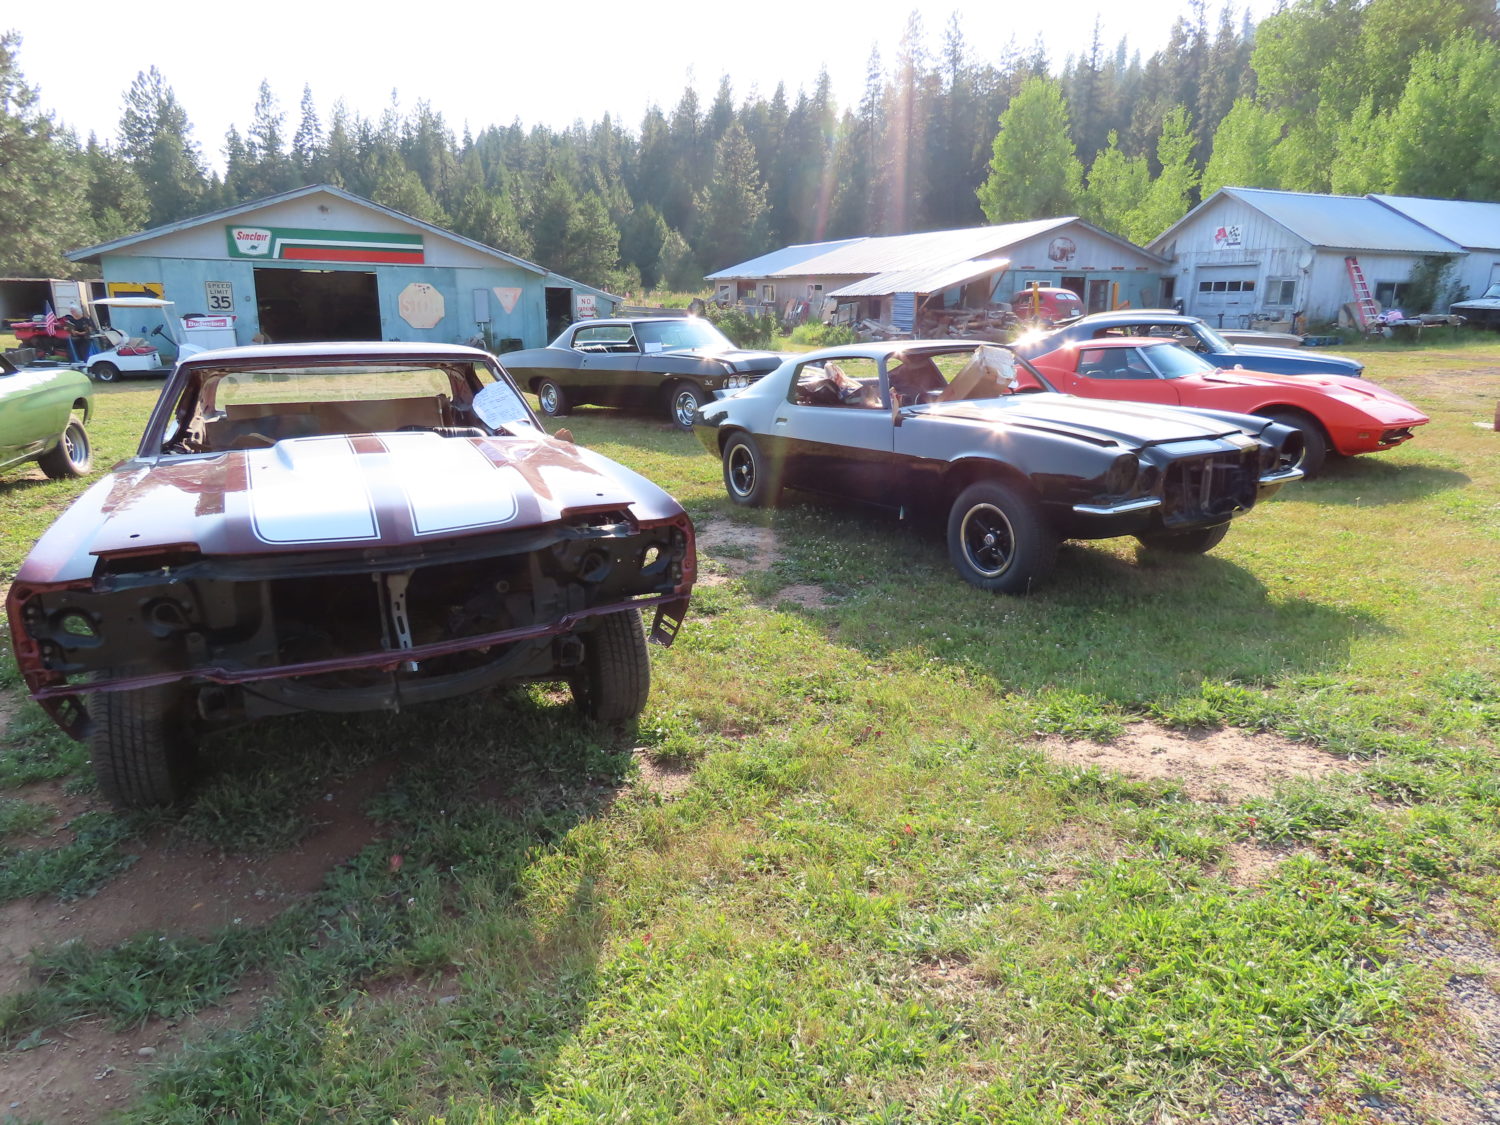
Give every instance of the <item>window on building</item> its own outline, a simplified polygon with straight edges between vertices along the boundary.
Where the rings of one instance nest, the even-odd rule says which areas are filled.
[[[1374,287],[1374,299],[1384,308],[1391,308],[1400,307],[1405,299],[1405,295],[1409,289],[1409,282],[1377,282]]]
[[[1276,279],[1268,279],[1265,302],[1267,307],[1291,307],[1295,304],[1296,294],[1296,279]]]

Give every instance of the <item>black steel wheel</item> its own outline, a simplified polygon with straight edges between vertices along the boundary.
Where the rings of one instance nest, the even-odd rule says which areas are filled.
[[[99,361],[89,367],[87,373],[95,380],[99,382],[108,383],[116,381],[120,375],[120,369],[114,364],[108,361]]]
[[[92,465],[91,445],[85,428],[77,418],[70,420],[57,446],[38,458],[38,464],[50,479],[66,479],[82,477],[88,474]]]
[[[1143,534],[1136,536],[1139,543],[1149,550],[1181,554],[1200,554],[1208,552],[1222,542],[1230,527],[1229,523],[1216,526],[1177,532],[1162,532]]]
[[[576,706],[588,718],[603,722],[619,722],[634,719],[644,709],[650,686],[649,656],[639,611],[630,609],[606,615],[599,619],[595,628],[582,636],[584,659],[570,682]]]
[[[121,808],[137,808],[175,804],[187,793],[192,776],[196,750],[182,692],[175,684],[134,690],[96,693],[90,699],[92,722],[89,745],[95,777],[106,798]]]
[[[1322,427],[1313,419],[1303,414],[1286,411],[1267,414],[1270,420],[1297,430],[1303,438],[1303,454],[1296,464],[1308,478],[1315,476],[1323,467],[1329,452],[1328,441]]]
[[[729,438],[723,453],[723,474],[726,491],[733,502],[746,507],[775,506],[779,500],[781,488],[778,477],[753,436],[739,431]]]
[[[694,383],[681,382],[671,389],[669,403],[669,411],[671,419],[678,428],[685,430],[692,429],[698,409],[709,400],[708,395]]]
[[[979,481],[967,487],[956,499],[949,513],[947,536],[950,558],[957,572],[972,585],[989,592],[1013,594],[1026,592],[1051,563],[1056,553],[1057,538],[1043,521],[1033,501],[1013,487],[993,481]]]
[[[542,413],[550,417],[564,416],[570,412],[570,405],[566,393],[558,383],[550,379],[544,379],[538,384],[537,393],[540,408]]]

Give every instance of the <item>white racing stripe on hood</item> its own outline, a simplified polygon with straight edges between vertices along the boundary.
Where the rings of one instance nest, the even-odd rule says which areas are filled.
[[[246,451],[245,457],[248,470],[251,514],[256,538],[272,544],[358,541],[378,538],[373,502],[361,471],[360,460],[347,436],[285,440],[270,449]]]
[[[394,433],[381,435],[389,453],[389,470],[406,495],[415,533],[425,535],[509,523],[516,519],[519,509],[516,493],[498,467],[468,440],[441,437],[430,433]]]

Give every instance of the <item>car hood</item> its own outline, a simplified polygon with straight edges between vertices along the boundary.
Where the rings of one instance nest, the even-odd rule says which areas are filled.
[[[1011,396],[1005,398],[919,406],[908,409],[910,415],[950,421],[1047,430],[1102,445],[1115,443],[1131,450],[1178,441],[1211,440],[1244,433],[1240,427],[1201,412],[1157,405],[1082,398],[1063,394],[1042,392]]]
[[[647,354],[662,355],[686,356],[704,360],[718,360],[728,362],[740,367],[753,367],[769,371],[780,365],[785,357],[777,353],[758,350],[738,349],[669,348],[658,352]]]
[[[1307,370],[1348,371],[1355,374],[1363,369],[1363,364],[1352,358],[1335,354],[1305,354],[1306,349],[1281,348],[1270,346],[1236,344],[1231,348],[1232,354],[1244,361],[1247,367],[1253,367],[1253,359],[1257,358],[1274,360],[1283,363],[1295,363]]]
[[[1500,310],[1500,298],[1490,297],[1484,297],[1454,303],[1449,307],[1453,310]]]
[[[1402,406],[1419,416],[1421,412],[1400,396],[1378,385],[1361,378],[1335,375],[1292,376],[1267,373],[1222,369],[1217,372],[1200,376],[1197,380],[1208,386],[1220,385],[1276,389],[1298,395],[1320,392],[1356,406],[1384,403]]]
[[[631,510],[638,520],[669,518],[682,510],[670,496],[634,473],[588,451],[544,437],[446,438],[428,432],[287,439],[270,448],[126,463],[79,498],[38,543],[17,581],[60,581],[90,577],[97,556],[149,555],[168,549],[194,550],[206,556],[244,556],[313,549],[365,549],[429,545],[457,537],[542,525],[590,512]]]

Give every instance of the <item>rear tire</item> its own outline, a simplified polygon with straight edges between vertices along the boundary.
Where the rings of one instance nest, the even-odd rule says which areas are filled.
[[[1227,524],[1179,532],[1163,532],[1137,535],[1138,542],[1148,550],[1180,554],[1204,554],[1223,541],[1231,525]]]
[[[176,684],[117,692],[97,693],[90,698],[92,725],[89,742],[95,776],[102,791],[110,802],[122,808],[138,808],[176,804],[187,792],[192,778],[196,749],[185,710],[183,693]]]
[[[107,383],[116,381],[120,375],[120,369],[113,363],[106,361],[100,361],[89,367],[88,374],[98,382]]]
[[[599,722],[620,722],[636,718],[645,707],[650,685],[649,657],[639,611],[628,609],[604,616],[593,630],[582,637],[585,650],[584,660],[570,682],[576,706],[585,717]]]
[[[571,408],[566,392],[558,383],[550,379],[543,379],[538,385],[536,391],[541,412],[550,417],[558,417],[567,415]]]
[[[1305,477],[1312,478],[1322,469],[1328,454],[1328,442],[1320,425],[1305,415],[1287,412],[1266,415],[1274,422],[1297,430],[1302,435],[1304,446],[1303,456],[1296,466],[1302,469]]]
[[[1050,567],[1057,549],[1057,537],[1045,524],[1033,501],[1015,489],[995,481],[976,481],[957,497],[949,513],[947,536],[950,559],[961,577],[976,587],[994,593],[1017,594],[1027,592],[1039,576]]]
[[[38,464],[48,477],[55,480],[79,478],[88,474],[92,467],[91,448],[87,433],[82,423],[76,419],[71,419],[56,447],[38,458]]]

